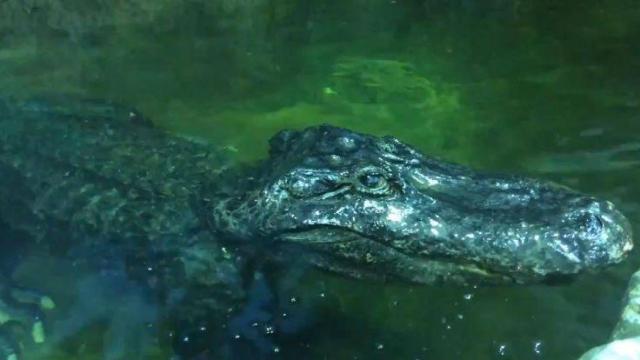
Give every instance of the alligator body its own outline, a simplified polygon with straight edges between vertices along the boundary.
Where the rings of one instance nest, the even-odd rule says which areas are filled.
[[[249,265],[267,259],[277,264],[293,258],[323,269],[353,277],[420,283],[529,283],[574,275],[584,270],[600,268],[621,261],[632,246],[629,224],[613,205],[550,183],[521,177],[484,174],[424,155],[392,137],[380,138],[329,126],[312,127],[301,131],[283,131],[272,137],[269,158],[252,168],[230,169],[222,151],[210,145],[162,132],[134,110],[106,102],[92,101],[44,100],[16,101],[0,100],[0,220],[9,227],[28,235],[39,250],[60,256],[76,258],[98,268],[120,261],[129,276],[143,283],[165,300],[177,289],[183,289],[179,313],[185,316],[201,316],[232,313],[245,299],[244,279]],[[0,323],[30,321],[18,311],[20,303],[46,303],[45,298],[5,282],[0,282]],[[14,356],[9,335],[0,333],[0,355]]]
[[[99,101],[72,101],[47,99],[22,102],[0,102],[0,219],[12,229],[28,234],[37,248],[63,258],[69,258],[95,269],[109,269],[115,264],[126,269],[127,275],[150,287],[164,298],[173,297],[176,290],[186,293],[197,291],[200,304],[193,303],[175,311],[184,312],[193,309],[211,314],[224,314],[244,298],[240,275],[241,261],[218,243],[199,217],[198,209],[207,198],[195,196],[225,169],[226,161],[218,149],[169,135],[157,129],[132,109]],[[34,313],[9,309],[6,317],[15,318],[32,326]]]

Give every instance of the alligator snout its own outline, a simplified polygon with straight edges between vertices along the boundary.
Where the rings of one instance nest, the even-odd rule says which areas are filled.
[[[585,267],[599,267],[620,262],[633,247],[631,227],[629,221],[616,208],[613,203],[586,197],[574,201],[579,206],[575,210],[568,212],[564,221],[568,222],[568,228],[573,229],[574,236],[568,236],[567,240],[579,245],[581,250],[577,255]]]

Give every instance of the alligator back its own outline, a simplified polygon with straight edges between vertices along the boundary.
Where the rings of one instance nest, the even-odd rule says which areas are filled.
[[[79,249],[84,257],[88,252],[106,259],[110,252],[125,256],[127,262],[143,270],[162,268],[171,273],[172,283],[183,281],[185,275],[214,285],[220,282],[234,282],[236,269],[200,221],[195,203],[199,203],[202,185],[211,181],[226,165],[219,152],[207,145],[170,135],[155,127],[134,110],[107,102],[58,99],[20,101],[0,100],[0,218],[11,227],[26,232],[52,252],[66,256]],[[174,262],[179,262],[179,270],[175,270]]]

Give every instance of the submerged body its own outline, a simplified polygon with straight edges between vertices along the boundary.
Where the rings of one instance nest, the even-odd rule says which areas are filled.
[[[173,310],[188,318],[211,314],[216,316],[228,314],[231,307],[240,305],[245,295],[240,274],[242,260],[222,247],[200,218],[199,210],[206,197],[196,195],[225,169],[227,163],[222,152],[212,147],[169,135],[154,127],[132,109],[100,101],[35,100],[23,102],[0,102],[0,221],[33,241],[29,244],[18,244],[16,248],[24,246],[71,261],[80,268],[89,268],[99,272],[125,269],[127,276],[148,288],[162,300],[171,298]],[[0,291],[0,324],[6,317],[31,325],[39,315],[26,307],[18,308],[4,291]],[[0,355],[2,355],[2,335],[0,331]],[[12,239],[2,239],[5,244]]]
[[[628,221],[610,204],[543,181],[516,177],[487,175],[423,155],[392,137],[379,138],[328,126],[281,132],[272,138],[270,157],[252,169],[230,170],[222,152],[212,146],[167,134],[130,109],[104,102],[42,101],[0,101],[0,218],[5,225],[28,235],[39,249],[60,256],[83,260],[96,269],[123,262],[128,276],[151,288],[162,299],[175,299],[176,288],[182,294],[176,306],[181,317],[221,316],[221,321],[244,303],[245,289],[243,277],[256,259],[278,262],[294,257],[318,267],[357,278],[369,278],[420,283],[525,283],[574,274],[620,262],[632,247]],[[0,316],[13,288],[5,281],[0,288]],[[9,342],[0,332],[0,355],[11,353]],[[8,311],[4,320],[24,320]]]

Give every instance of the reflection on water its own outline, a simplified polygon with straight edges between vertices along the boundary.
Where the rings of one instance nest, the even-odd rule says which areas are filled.
[[[640,143],[635,142],[617,145],[612,148],[603,150],[578,151],[576,152],[543,156],[528,161],[527,168],[532,171],[546,173],[606,172],[636,168],[640,165]]]
[[[265,155],[266,139],[278,130],[326,122],[376,134],[392,134],[427,152],[475,166],[504,172],[522,169],[620,203],[637,230],[640,196],[634,179],[638,178],[640,75],[638,46],[640,9],[624,0],[559,4],[551,1],[348,1],[332,4],[322,1],[261,0],[249,1],[125,1],[112,5],[97,1],[29,1],[7,0],[0,3],[0,89],[17,96],[63,92],[116,100],[137,107],[156,123],[177,133],[205,138],[234,150],[239,161],[253,160]],[[416,287],[353,281],[304,269],[283,287],[272,281],[251,281],[249,300],[229,323],[224,344],[239,358],[329,359],[568,359],[606,340],[616,319],[627,278],[640,263],[634,253],[627,262],[601,274],[587,274],[568,286],[500,288]],[[44,265],[36,263],[19,271],[21,277],[61,298],[61,308],[50,316],[51,341],[37,352],[41,359],[108,359],[169,358],[172,332],[157,321],[163,313],[123,272],[78,275],[75,271],[35,272]]]

